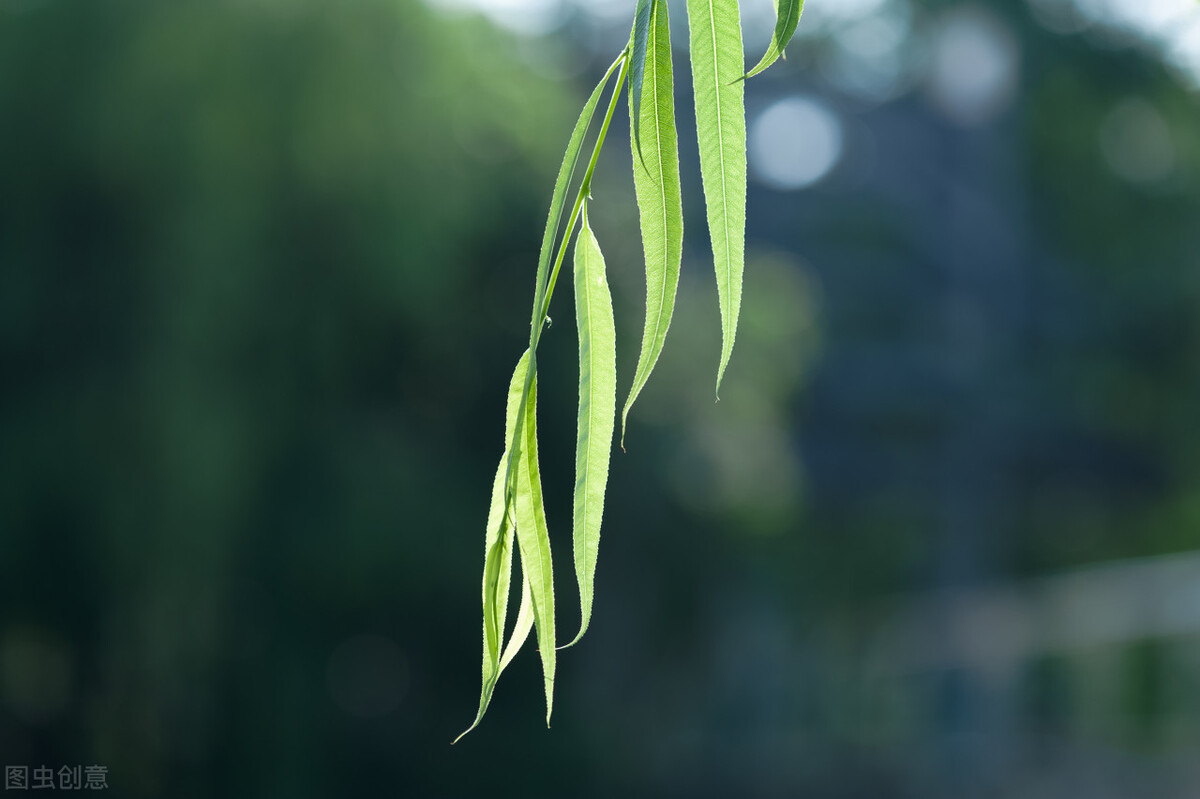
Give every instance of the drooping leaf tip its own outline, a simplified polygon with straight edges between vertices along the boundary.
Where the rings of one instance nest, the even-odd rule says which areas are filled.
[[[728,355],[720,363],[714,391],[715,403],[720,401],[719,393],[723,380],[724,375],[729,361]]]

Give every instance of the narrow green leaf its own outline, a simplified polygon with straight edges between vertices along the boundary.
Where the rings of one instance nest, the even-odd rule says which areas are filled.
[[[652,34],[649,38],[645,58],[645,85],[637,106],[631,89],[631,117],[641,120],[645,145],[640,157],[632,159],[646,269],[646,317],[641,349],[633,382],[622,413],[622,448],[628,412],[648,379],[661,352],[672,317],[680,271],[683,235],[683,218],[673,94],[673,80],[667,4],[658,2],[652,16]]]
[[[766,69],[780,57],[784,55],[784,49],[791,39],[796,29],[803,10],[804,0],[775,0],[777,16],[777,23],[770,43],[766,52],[757,65],[743,77],[747,79],[760,73]]]
[[[504,486],[506,469],[517,425],[530,354],[528,349],[518,362],[510,382],[506,405],[505,450],[497,469],[494,481],[485,537],[485,563],[482,594],[483,616],[483,652],[481,697],[477,715],[471,726],[456,738],[455,742],[478,725],[486,711],[501,669],[499,662],[501,638],[503,632],[508,601],[513,545],[513,530],[506,509],[507,505]]]
[[[555,646],[553,576],[548,532],[543,505],[537,448],[536,407],[537,378],[534,374],[525,405],[523,434],[518,455],[519,460],[514,501],[516,516],[516,534],[521,557],[522,568],[530,586],[534,619],[542,662],[547,706],[547,725],[551,716],[555,667]]]
[[[505,669],[522,646],[533,626],[534,620],[531,592],[528,579],[525,575],[522,566],[522,591],[520,605],[513,631],[500,662],[499,668],[501,672]]]
[[[594,165],[612,114],[613,107],[626,75],[627,52],[623,51],[609,68],[585,104],[570,138],[556,181],[540,251],[530,332],[530,363],[526,376],[521,402],[522,408],[526,404],[537,369],[536,354],[548,303],[575,219],[574,215],[587,190]],[[619,66],[621,70],[612,93],[612,99],[594,148],[592,158],[580,187],[553,271],[548,270],[560,226],[566,192],[577,164],[583,140],[603,90],[612,74]],[[517,457],[510,456],[505,479],[506,500],[511,497],[517,470]],[[521,438],[524,414],[519,414],[516,437]]]
[[[642,97],[642,86],[652,10],[659,5],[658,0],[638,0],[635,10],[633,29],[631,35],[631,58],[629,76],[629,97],[634,104],[631,108],[631,131],[634,148],[640,150],[640,116],[635,110]]]
[[[560,226],[566,193],[575,170],[585,136],[604,88],[615,69],[625,59],[623,55],[616,60],[595,88],[583,108],[570,137],[553,189],[551,202],[540,250],[531,325],[530,348],[535,350],[541,330],[541,316],[547,285],[549,266]]]
[[[716,386],[718,391],[733,348],[741,301],[744,248],[746,187],[746,143],[742,72],[743,50],[737,0],[687,0],[690,35],[690,52],[701,170],[722,321],[723,341]]]
[[[574,560],[580,595],[581,621],[579,632],[568,646],[574,645],[583,635],[589,625],[593,598],[593,583],[615,421],[616,401],[616,335],[611,296],[603,256],[588,222],[586,202],[583,207],[581,229],[575,241],[574,290],[579,343],[579,394],[573,524]]]

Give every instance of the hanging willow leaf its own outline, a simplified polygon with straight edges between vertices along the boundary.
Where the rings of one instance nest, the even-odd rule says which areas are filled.
[[[766,52],[757,65],[743,77],[747,79],[760,73],[766,69],[780,57],[784,55],[784,49],[791,39],[796,29],[803,10],[804,0],[775,0],[777,16],[777,23],[770,43]]]
[[[537,377],[533,375],[524,409],[524,421],[518,453],[518,463],[514,502],[516,521],[516,535],[521,557],[522,570],[530,586],[534,619],[542,662],[547,706],[547,726],[551,716],[555,667],[555,646],[553,576],[548,531],[544,510],[538,460],[536,418]]]
[[[702,180],[721,311],[723,339],[717,382],[718,390],[732,351],[741,301],[744,248],[746,186],[746,144],[742,73],[743,51],[737,0],[687,0],[690,35],[690,53]]]
[[[539,255],[529,347],[513,374],[507,401],[505,452],[495,477],[486,535],[482,596],[484,620],[481,699],[472,730],[483,717],[499,676],[535,629],[543,668],[547,725],[551,717],[556,663],[553,570],[540,476],[536,424],[537,350],[553,291],[578,218],[581,230],[575,240],[574,281],[580,349],[579,409],[573,525],[575,569],[580,591],[581,623],[573,645],[589,627],[593,601],[593,585],[615,421],[615,328],[604,260],[587,218],[592,175],[628,74],[631,148],[647,279],[646,322],[634,380],[622,413],[622,442],[628,414],[658,360],[673,313],[681,261],[683,226],[668,16],[665,0],[637,0],[631,39],[590,96],[573,129],[555,183]],[[772,43],[760,63],[744,76],[738,0],[686,0],[699,153],[722,324],[722,348],[716,384],[718,391],[733,348],[741,301],[745,243],[746,149],[744,78],[757,74],[781,56],[798,23],[804,0],[776,0],[777,25]],[[602,93],[616,69],[620,69],[585,172],[576,189],[568,221],[563,225],[565,200]],[[520,606],[508,644],[502,647],[514,552],[518,555],[523,582]]]
[[[638,0],[635,10],[633,29],[631,35],[631,51],[629,77],[629,97],[635,110],[631,114],[632,125],[631,130],[634,148],[640,150],[640,117],[635,108],[642,98],[642,89],[652,12],[659,6],[658,0]]]
[[[524,574],[524,569],[522,565],[522,591],[520,605],[514,628],[499,665],[500,673],[504,670],[514,657],[524,643],[533,627],[534,621],[532,601],[532,596],[528,579]]]
[[[579,631],[568,647],[578,641],[586,631],[591,615],[594,577],[615,420],[616,380],[615,324],[604,259],[588,222],[586,202],[583,206],[581,229],[575,244],[574,287],[579,344],[579,395],[573,525],[574,560],[580,596],[581,622]]]
[[[608,69],[605,75],[594,89],[578,119],[569,141],[556,181],[540,251],[530,332],[530,365],[527,371],[521,402],[523,406],[527,403],[537,368],[536,354],[544,320],[548,320],[549,297],[552,293],[565,246],[575,221],[574,213],[589,189],[590,177],[612,114],[612,108],[626,75],[627,54],[624,50]],[[577,194],[576,201],[552,274],[549,270],[549,265],[560,225],[566,190],[576,167],[582,143],[602,92],[612,74],[619,66],[621,70],[614,88],[610,105],[595,145],[592,159]],[[511,488],[517,471],[516,457],[510,457],[505,480],[506,490]],[[518,415],[517,437],[520,438],[525,415]]]
[[[528,349],[519,360],[511,379],[506,404],[505,451],[498,466],[494,481],[485,537],[485,562],[482,597],[484,627],[483,644],[482,683],[480,702],[476,718],[470,727],[456,738],[455,742],[478,725],[487,708],[502,667],[499,662],[500,648],[508,602],[513,544],[513,530],[505,496],[505,475],[519,416],[530,353]]]
[[[550,207],[539,254],[539,261],[536,279],[530,346],[535,351],[541,328],[541,317],[546,290],[550,262],[561,221],[566,192],[574,172],[585,135],[603,90],[613,72],[624,60],[623,53],[609,68],[588,99],[571,134],[554,186]]]
[[[628,413],[647,380],[661,352],[672,317],[682,255],[683,221],[673,94],[673,81],[668,13],[666,3],[658,2],[652,15],[651,31],[645,55],[645,85],[640,97],[630,88],[631,118],[641,120],[646,145],[639,158],[634,158],[633,169],[646,269],[646,317],[641,349],[633,382],[622,413],[622,447]]]
[[[537,629],[545,681],[548,725],[551,713],[555,662],[552,564],[537,461],[536,428],[536,351],[545,312],[562,257],[561,249],[552,275],[545,279],[561,219],[565,193],[578,160],[579,151],[601,93],[615,69],[621,68],[584,180],[578,189],[571,222],[563,239],[563,251],[577,212],[588,193],[591,174],[626,76],[627,52],[623,50],[594,91],[575,125],[556,183],[542,243],[529,348],[521,360],[510,387],[506,450],[494,484],[491,515],[500,521],[489,523],[484,574],[484,663],[480,707],[473,724],[455,742],[477,726],[485,712],[499,675],[526,639],[531,622]],[[516,528],[517,549],[521,554],[523,578],[522,603],[512,637],[500,660],[499,653],[511,571],[512,527]]]

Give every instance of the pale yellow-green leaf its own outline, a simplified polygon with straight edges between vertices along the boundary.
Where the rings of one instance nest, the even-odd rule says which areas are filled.
[[[535,351],[541,330],[541,316],[548,282],[550,265],[561,222],[566,193],[577,164],[584,139],[603,90],[616,66],[625,62],[619,58],[609,69],[590,95],[573,128],[553,189],[550,207],[539,253],[538,268],[535,281],[535,292],[530,345]]]
[[[666,2],[658,2],[651,16],[640,102],[630,93],[631,116],[641,120],[641,152],[635,139],[632,148],[634,178],[645,262],[646,288],[646,314],[641,349],[632,385],[622,412],[622,447],[629,410],[647,381],[662,350],[673,312],[682,256],[683,218],[674,105],[670,37]]]
[[[593,584],[615,421],[616,399],[616,377],[615,324],[604,259],[589,223],[586,202],[583,207],[581,230],[576,238],[574,268],[574,290],[579,346],[579,394],[573,524],[574,561],[580,596],[581,622],[579,631],[569,646],[581,639],[588,626],[592,608]]]
[[[500,661],[499,668],[501,672],[506,668],[524,643],[533,627],[534,620],[531,593],[528,580],[525,576],[522,567],[522,588],[520,604],[517,617],[513,631]]]
[[[547,708],[547,725],[552,712],[555,665],[555,633],[553,577],[548,530],[544,511],[538,459],[536,413],[537,376],[533,375],[525,407],[525,415],[519,450],[514,502],[516,521],[516,533],[523,571],[529,582],[538,644],[542,662]]]
[[[733,348],[741,301],[744,252],[746,186],[746,141],[742,75],[743,51],[737,0],[688,0],[690,51],[700,162],[708,225],[716,275],[722,327],[722,348],[717,379],[718,391]]]
[[[528,349],[519,360],[510,382],[507,400],[505,434],[505,450],[498,466],[494,480],[485,537],[485,562],[482,596],[484,626],[481,698],[476,718],[470,727],[457,737],[460,738],[479,724],[488,706],[501,669],[499,658],[508,600],[513,546],[513,532],[510,513],[505,512],[507,503],[504,493],[505,475],[519,416],[529,358]]]

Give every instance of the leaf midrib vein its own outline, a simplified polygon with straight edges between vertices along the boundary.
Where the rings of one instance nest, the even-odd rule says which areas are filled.
[[[596,389],[594,377],[596,364],[596,350],[591,332],[593,313],[592,303],[591,264],[593,255],[599,249],[590,228],[586,228],[588,240],[584,253],[584,270],[583,281],[585,288],[585,297],[588,361],[588,383],[587,398],[588,404],[587,427],[587,440],[585,446],[585,467],[583,475],[583,503],[579,521],[586,536],[588,528],[587,522],[590,490],[593,436],[591,414],[595,404],[595,393]],[[589,570],[585,567],[581,585],[590,603],[592,580]],[[585,538],[584,543],[584,554],[586,558],[587,543]],[[581,619],[581,624],[586,623],[587,619]]]
[[[730,263],[727,198],[722,123],[719,68],[715,20],[715,0],[708,0],[710,15],[710,27],[713,50],[714,93],[716,110],[718,146],[721,180],[720,208],[724,249],[726,301],[723,310],[724,333],[728,333],[730,312],[733,300],[732,293],[732,273]]]
[[[661,326],[667,288],[666,275],[669,245],[667,220],[668,216],[661,128],[662,123],[659,105],[657,59],[657,40],[654,36],[648,44],[648,52],[652,54],[654,66],[651,79],[653,84],[655,133],[656,145],[655,153],[657,158],[659,193],[661,199],[662,235],[662,251],[663,277],[655,322],[652,344],[658,341],[659,330]],[[648,349],[646,365],[647,375],[642,378],[643,384],[655,358]]]

